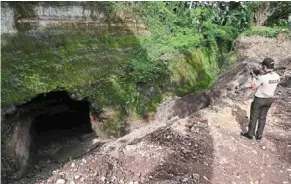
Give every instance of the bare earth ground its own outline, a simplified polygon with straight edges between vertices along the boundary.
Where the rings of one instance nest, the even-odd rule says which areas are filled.
[[[277,97],[268,114],[264,136],[262,141],[250,140],[240,137],[240,132],[245,130],[248,122],[251,98],[233,100],[226,98],[221,102],[195,112],[191,111],[192,95],[180,98],[166,100],[159,108],[154,120],[148,123],[136,124],[131,133],[118,139],[101,140],[89,135],[67,143],[65,147],[59,147],[52,157],[38,164],[34,172],[28,177],[16,182],[18,184],[53,184],[57,183],[76,184],[82,183],[87,184],[123,183],[130,184],[144,183],[175,184],[185,183],[190,184],[202,184],[206,183],[219,184],[286,184],[291,183],[290,129],[291,125],[291,85],[279,86]],[[71,154],[75,159],[68,159]]]

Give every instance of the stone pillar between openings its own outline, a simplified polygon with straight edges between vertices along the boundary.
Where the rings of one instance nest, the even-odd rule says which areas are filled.
[[[23,116],[19,113],[15,113],[8,118],[1,122],[3,123],[2,128],[5,127],[4,130],[6,136],[2,143],[2,172],[4,173],[4,177],[11,177],[16,180],[20,179],[26,175],[30,170],[34,164],[36,156],[36,147],[33,141],[32,137],[33,133],[31,127],[34,117]]]
[[[101,113],[101,111],[97,109],[92,106],[90,106],[90,114],[89,112],[90,117],[90,121],[92,129],[96,135],[97,136],[100,138],[105,139],[109,138],[109,136],[103,131],[103,127],[102,126],[104,122],[101,121],[99,117]]]

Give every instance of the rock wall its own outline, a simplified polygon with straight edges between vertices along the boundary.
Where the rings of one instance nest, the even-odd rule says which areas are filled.
[[[39,145],[40,134],[39,128],[43,132],[47,131],[52,127],[56,128],[57,124],[61,125],[62,123],[66,128],[75,126],[73,125],[80,125],[85,121],[89,125],[89,105],[87,101],[73,101],[66,92],[57,92],[43,95],[39,95],[31,101],[25,104],[11,108],[6,107],[6,109],[2,115],[1,130],[1,139],[2,153],[1,157],[2,163],[2,177],[10,179],[19,179],[26,175],[35,164],[36,160],[37,149],[42,146]],[[56,121],[56,119],[50,119],[51,116],[69,113],[67,112],[74,113],[75,116],[70,119],[60,119],[60,121]],[[85,117],[87,113],[88,118]],[[72,120],[74,117],[76,121]],[[82,129],[80,126],[77,128]],[[77,136],[76,133],[73,135]],[[44,117],[44,119],[40,118]]]
[[[77,24],[90,24],[101,27],[104,26],[122,26],[131,27],[133,31],[145,31],[145,26],[139,18],[127,13],[119,12],[114,15],[110,15],[106,7],[106,3],[94,2],[59,2],[55,3],[51,2],[2,2],[1,5],[1,34],[5,34],[16,33],[20,31],[24,31],[20,27],[24,28],[26,26],[27,29],[23,29],[26,30],[43,30],[47,27],[65,24],[70,23]]]
[[[2,146],[1,154],[2,168],[2,178],[10,178],[11,176],[15,179],[19,179],[26,175],[33,164],[34,158],[36,152],[36,148],[32,139],[32,135],[31,126],[33,119],[32,117],[18,113],[16,113],[6,118],[0,123],[4,124],[1,126],[2,130],[1,138]]]
[[[144,25],[135,16],[121,12],[109,11],[106,2],[59,2],[55,3],[51,2],[6,2],[1,4],[1,27],[2,31],[1,36],[3,69],[2,74],[3,81],[1,94],[3,98],[2,104],[9,105],[16,103],[22,103],[38,94],[55,90],[57,88],[65,89],[72,88],[71,92],[88,86],[104,76],[103,73],[109,73],[116,69],[126,61],[140,53],[146,58],[147,56],[135,35],[137,33],[143,33],[147,32]],[[81,92],[74,92],[77,98],[84,98],[86,94],[76,95]]]
[[[14,12],[12,7],[11,7],[6,3],[2,2],[1,5],[1,34],[10,33],[10,34],[15,33],[17,32],[16,27],[15,29]]]

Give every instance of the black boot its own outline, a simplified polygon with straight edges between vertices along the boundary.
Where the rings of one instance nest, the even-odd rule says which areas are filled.
[[[247,133],[249,132],[242,133],[244,132],[241,132],[241,136],[243,136],[249,139],[253,139],[253,136],[251,136]]]

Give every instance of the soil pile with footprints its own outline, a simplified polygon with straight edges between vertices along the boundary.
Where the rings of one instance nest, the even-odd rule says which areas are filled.
[[[108,184],[112,183],[120,184],[124,183],[129,184],[154,183],[165,184],[195,183],[232,184],[286,184],[291,183],[290,129],[291,125],[291,64],[290,55],[291,51],[290,41],[286,41],[256,37],[247,37],[238,41],[239,54],[246,59],[236,63],[219,77],[210,90],[202,91],[179,98],[168,99],[161,104],[152,122],[139,124],[128,134],[123,137],[116,139],[101,140],[93,136],[88,136],[77,139],[73,150],[78,151],[83,150],[82,154],[73,154],[72,150],[68,153],[69,148],[65,147],[57,155],[44,163],[37,164],[34,171],[25,178],[13,183],[22,184],[36,183],[41,184]],[[252,93],[246,86],[250,86],[251,78],[249,71],[253,68],[259,67],[258,61],[254,61],[253,56],[259,60],[269,54],[264,52],[265,46],[260,49],[256,45],[263,44],[269,40],[268,48],[276,47],[278,51],[282,50],[284,54],[272,52],[270,56],[276,59],[276,63],[283,68],[277,72],[281,75],[281,82],[276,92],[276,99],[269,111],[262,141],[250,140],[240,137],[240,132],[245,131],[248,124],[250,104],[252,100]],[[255,40],[255,44],[244,44],[251,40]],[[70,155],[75,155],[70,159],[66,159]],[[249,45],[253,45],[254,51]]]

